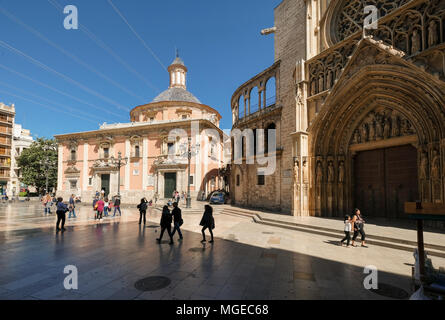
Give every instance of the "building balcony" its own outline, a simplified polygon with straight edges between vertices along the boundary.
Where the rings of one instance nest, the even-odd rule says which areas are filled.
[[[268,112],[267,109],[275,109],[279,103],[279,82],[280,60],[270,67],[249,80],[239,87],[232,96],[231,103],[233,126],[236,127],[240,124],[259,117]]]

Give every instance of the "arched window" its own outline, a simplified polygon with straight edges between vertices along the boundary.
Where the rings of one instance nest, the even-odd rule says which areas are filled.
[[[275,77],[270,77],[272,78],[269,78],[266,84],[266,101],[265,106],[268,107],[274,105],[276,102],[276,82]]]
[[[269,130],[276,130],[276,126],[275,123],[270,123],[266,128],[264,136],[265,139],[264,144],[265,153],[268,153],[270,151],[275,151],[273,150],[269,150],[269,144],[268,146],[269,138]]]
[[[242,119],[244,116],[244,97],[242,94],[239,98],[238,103],[238,119]]]
[[[250,92],[250,112],[251,114],[259,110],[260,109],[260,105],[258,87],[254,87]]]

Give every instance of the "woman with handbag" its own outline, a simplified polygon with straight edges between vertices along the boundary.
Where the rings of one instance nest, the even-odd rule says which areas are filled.
[[[215,228],[215,224],[213,216],[213,208],[209,205],[205,205],[205,210],[202,218],[200,224],[203,227],[201,231],[203,236],[203,240],[201,241],[202,243],[206,242],[205,231],[208,228],[211,236],[211,240],[209,242],[209,243],[213,243],[214,242],[213,235],[213,231],[211,231]]]

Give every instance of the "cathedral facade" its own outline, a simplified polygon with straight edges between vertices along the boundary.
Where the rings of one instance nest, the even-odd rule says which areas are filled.
[[[277,151],[282,155],[280,171],[274,175],[282,177],[280,184],[269,187],[291,190],[290,194],[281,192],[280,211],[299,216],[342,216],[358,206],[369,217],[403,218],[404,202],[420,200],[424,202],[444,203],[445,192],[445,0],[373,0],[367,1],[351,0],[285,0],[275,10],[275,67],[279,69],[280,79],[277,85],[277,93],[281,114],[277,115],[281,140]],[[377,28],[365,31],[363,27],[369,13],[364,8],[371,5],[378,11]],[[239,89],[231,100],[235,127],[239,126],[237,97]],[[261,124],[252,119],[249,126],[253,128]],[[239,205],[250,206],[248,201],[239,201]],[[291,185],[286,179],[291,176]]]
[[[186,83],[187,67],[178,56],[169,67],[170,81],[169,88],[154,99],[151,103],[135,107],[130,111],[130,123],[103,124],[99,130],[59,135],[55,137],[59,145],[58,156],[58,185],[57,194],[67,199],[72,193],[86,201],[92,200],[96,193],[102,190],[111,197],[120,193],[123,203],[139,203],[141,198],[154,199],[170,199],[174,191],[187,192],[189,172],[191,196],[195,199],[205,198],[212,190],[222,189],[222,180],[219,173],[223,159],[223,132],[219,127],[220,115],[215,109],[203,104],[187,90]],[[119,157],[123,160],[119,168]]]

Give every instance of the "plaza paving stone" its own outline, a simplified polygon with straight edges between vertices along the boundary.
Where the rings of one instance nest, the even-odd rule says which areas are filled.
[[[85,300],[104,299],[171,300],[196,299],[201,300],[224,299],[387,299],[363,288],[364,267],[372,264],[379,269],[379,282],[390,284],[410,292],[412,253],[389,248],[372,246],[368,248],[344,248],[320,235],[283,229],[254,223],[252,219],[222,214],[219,208],[215,208],[215,243],[202,245],[199,223],[201,214],[184,214],[184,241],[179,242],[176,234],[174,245],[156,243],[160,230],[152,227],[158,224],[160,216],[157,210],[149,213],[147,226],[138,226],[138,212],[134,209],[124,209],[122,217],[106,218],[100,222],[93,220],[93,212],[89,206],[78,206],[78,219],[67,219],[67,232],[55,233],[55,217],[43,214],[40,204],[15,203],[0,205],[0,299],[80,299]],[[169,286],[158,291],[144,292],[135,289],[136,281],[151,276],[166,276],[172,281]],[[79,290],[65,290],[63,286],[64,275],[63,270],[66,265],[77,266],[79,274]],[[434,266],[445,266],[445,258],[432,258]]]

